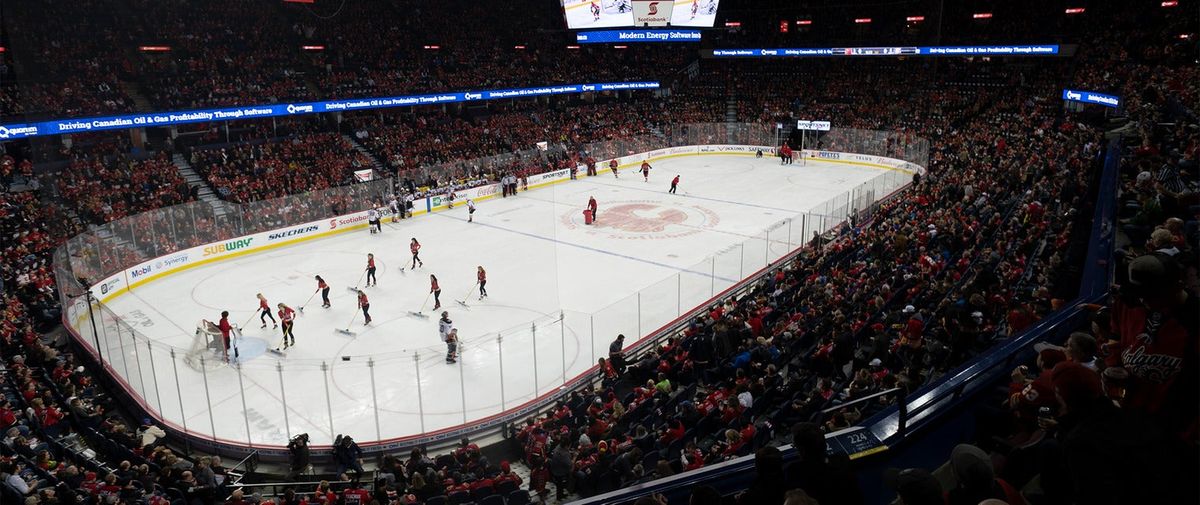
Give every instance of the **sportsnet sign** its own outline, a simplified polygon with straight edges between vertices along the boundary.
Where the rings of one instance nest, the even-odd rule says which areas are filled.
[[[1062,96],[1063,100],[1084,103],[1095,104],[1113,108],[1120,107],[1120,97],[1088,91],[1081,91],[1068,89],[1064,89]]]

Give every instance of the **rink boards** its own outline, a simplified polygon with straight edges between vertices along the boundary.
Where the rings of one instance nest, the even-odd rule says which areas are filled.
[[[630,337],[625,344],[632,346],[644,337],[668,327],[659,323],[679,320],[673,317],[652,318],[636,315],[637,326],[606,327],[598,320],[591,332],[600,334],[600,342],[585,343],[589,322],[567,310],[564,317],[559,311],[559,320],[542,318],[538,323],[545,331],[567,333],[562,342],[542,350],[541,361],[557,362],[559,352],[563,355],[561,368],[553,366],[538,379],[535,370],[524,370],[533,373],[532,390],[508,377],[514,370],[504,370],[504,361],[509,361],[509,367],[516,368],[525,360],[538,361],[538,348],[529,357],[506,349],[500,359],[486,355],[486,349],[475,349],[471,359],[491,359],[500,363],[500,388],[498,395],[486,377],[495,377],[494,365],[471,362],[464,378],[462,370],[455,374],[426,363],[418,366],[416,380],[406,376],[395,380],[381,376],[380,396],[397,394],[401,396],[381,401],[386,406],[406,401],[404,394],[431,382],[430,374],[451,373],[446,377],[433,376],[434,383],[452,386],[447,392],[425,388],[425,412],[415,416],[412,412],[390,412],[380,408],[380,400],[373,398],[376,378],[373,374],[368,382],[365,375],[349,377],[346,367],[332,368],[326,380],[325,400],[314,398],[315,405],[306,405],[293,388],[301,387],[319,398],[321,372],[309,370],[311,382],[288,379],[286,389],[281,372],[278,385],[272,385],[274,371],[250,366],[246,371],[200,374],[181,366],[174,372],[162,370],[173,361],[160,353],[142,351],[140,357],[135,344],[132,354],[123,342],[110,341],[102,344],[106,357],[125,361],[119,365],[108,366],[111,373],[146,411],[172,430],[186,435],[199,443],[226,448],[251,446],[267,454],[280,451],[288,437],[302,431],[313,431],[316,445],[323,445],[319,440],[332,436],[334,431],[352,433],[373,450],[387,450],[457,438],[463,434],[520,419],[544,407],[583,377],[588,377],[593,366],[586,357],[590,352],[593,358],[615,332],[625,331]],[[134,295],[135,300],[118,303],[127,311],[120,316],[129,319],[128,308],[153,301],[162,301],[163,289],[155,281],[180,276],[180,281],[166,284],[182,288],[194,282],[196,272],[188,272],[201,267],[239,258],[238,265],[254,261],[261,254],[268,257],[293,251],[291,246],[366,228],[366,212],[360,212],[187,249],[144,262],[115,274],[92,287],[96,298],[102,302],[111,302],[136,291],[143,292],[147,299]],[[708,301],[710,293],[719,295],[744,284],[743,276],[753,276],[760,264],[739,268],[724,268],[715,264],[713,269],[729,272],[713,276],[723,278],[710,292],[707,279],[698,287],[696,276],[683,271],[675,277],[682,286],[672,284],[647,295],[648,299],[676,296],[671,293],[677,290],[684,292],[674,298],[670,311],[689,312]],[[643,161],[656,162],[676,158],[711,155],[752,157],[761,149],[766,160],[747,160],[763,166],[775,166],[779,163],[772,160],[770,148],[763,146],[706,145],[668,148],[618,158],[619,167],[636,167]],[[805,151],[805,157],[816,162],[864,167],[905,177],[921,168],[898,160],[848,153]],[[92,345],[86,303],[67,307],[64,319],[77,338],[88,347]],[[309,412],[330,409],[328,419],[318,416],[315,422],[303,424],[292,418],[292,427],[280,426],[279,417],[286,417],[289,408]],[[528,177],[530,189],[571,181],[568,169]],[[460,200],[468,197],[483,203],[496,196],[498,190],[495,184],[457,193]],[[448,209],[439,196],[435,196],[416,202],[415,214],[440,213]],[[776,241],[768,241],[764,247],[776,249],[768,253],[769,259],[777,258],[792,250],[792,239],[783,241],[777,231]],[[340,393],[335,390],[330,401],[330,379],[335,389],[345,386],[350,392],[372,390],[372,398],[361,397],[355,402],[337,398]],[[381,423],[386,427],[378,439],[370,440],[370,409],[364,406],[369,405],[376,410],[375,431]],[[461,384],[473,384],[477,397],[463,398],[460,410],[457,395]],[[506,333],[506,345],[518,345],[531,335]],[[776,167],[776,171],[805,172],[819,167],[794,165],[790,167]],[[232,269],[204,270],[204,276],[221,276],[245,266]],[[612,178],[581,178],[579,182],[608,183]],[[239,390],[248,408],[235,408]],[[637,172],[629,171],[621,180],[635,179],[641,185]],[[500,396],[500,404],[483,403],[488,396]],[[359,240],[367,234],[362,233],[333,241]],[[398,432],[388,430],[398,423],[410,424]],[[602,173],[606,173],[608,160],[596,162]],[[183,341],[167,339],[166,345],[184,346]],[[386,299],[372,293],[372,302],[385,303]],[[443,300],[449,304],[456,293],[444,293]],[[342,411],[352,411],[353,421],[343,419]],[[158,360],[158,372],[141,370],[154,367],[154,355]],[[708,253],[731,252],[732,245]],[[486,375],[482,380],[470,376],[476,372]],[[125,323],[137,327],[138,320],[128,319]],[[336,353],[329,352],[324,357],[336,360]],[[113,321],[99,320],[102,329]],[[534,192],[529,195],[535,200],[544,193]],[[407,370],[399,372],[388,370],[389,374],[410,374]],[[314,327],[310,316],[304,329]],[[506,379],[509,402],[504,403]],[[333,286],[336,292],[343,289],[339,282]],[[207,403],[199,408],[187,402]],[[546,345],[545,341],[538,341],[534,335],[535,345]],[[435,405],[442,413],[429,413]],[[639,294],[637,310],[641,310],[642,301]],[[421,351],[428,361],[431,352]],[[286,396],[286,403],[274,398]],[[803,234],[796,232],[797,244]],[[208,398],[210,387],[214,394],[212,399]],[[318,436],[316,430],[330,433]],[[461,212],[461,205],[450,213]],[[491,206],[480,206],[486,213]],[[512,200],[500,206],[513,205]],[[236,317],[245,317],[245,310]],[[666,182],[658,175],[659,183]],[[184,387],[174,390],[182,383]]]

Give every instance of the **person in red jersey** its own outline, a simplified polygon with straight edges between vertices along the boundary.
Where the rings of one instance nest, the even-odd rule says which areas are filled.
[[[597,160],[593,157],[589,155],[585,160],[586,168],[586,176],[593,176],[597,175],[597,171],[596,166]]]
[[[648,161],[643,161],[640,169],[643,175],[645,182],[648,182],[648,176],[651,169],[652,168]]]
[[[374,257],[372,253],[368,253],[368,258],[366,270],[366,286],[377,285],[376,272],[376,266]]]
[[[262,323],[261,328],[266,328],[266,319],[270,317],[274,329],[278,327],[278,324],[271,312],[268,301],[262,293],[258,293],[256,296],[259,302],[260,322]]]
[[[487,275],[485,269],[481,266],[477,266],[477,280],[479,287],[479,301],[488,296],[487,289],[486,291]]]
[[[224,361],[228,362],[228,351],[230,347],[230,343],[232,326],[228,321],[229,311],[222,311],[220,321],[219,319],[218,327],[221,333],[223,342],[223,357]]]
[[[678,184],[680,181],[680,175],[677,174],[672,180],[669,191],[670,194],[676,194]]]
[[[277,304],[279,318],[282,324],[282,328],[284,343],[283,347],[286,349],[289,345],[295,345],[293,330],[295,315],[295,311],[284,303]]]
[[[614,158],[609,162],[610,169],[613,174],[615,178],[619,178],[619,171],[618,169],[619,165],[618,160]]]
[[[423,266],[423,262],[419,257],[419,252],[421,248],[421,244],[417,240],[415,237],[411,239],[410,246],[410,251],[412,255],[412,264],[411,268],[414,269],[418,267],[418,265]]]
[[[431,274],[430,277],[431,286],[430,288],[430,292],[433,296],[435,301],[435,305],[433,310],[437,310],[441,307],[440,302],[440,296],[441,290],[439,285],[438,280],[435,275]]]
[[[1195,419],[1195,402],[1185,400],[1196,396],[1196,379],[1197,340],[1200,336],[1200,297],[1184,287],[1182,268],[1173,258],[1155,253],[1136,258],[1128,266],[1130,287],[1117,296],[1111,312],[1111,329],[1114,339],[1107,347],[1107,365],[1123,367],[1129,372],[1128,390],[1122,407],[1141,410],[1167,419],[1169,426],[1176,428]]]
[[[323,302],[322,307],[326,308],[330,308],[330,301],[329,297],[330,287],[322,277],[316,274],[315,279],[318,283],[317,290],[321,292]]]
[[[591,211],[593,223],[595,223],[598,218],[597,211],[598,213],[598,204],[594,196],[590,196],[589,200],[587,205],[589,210]]]
[[[358,307],[362,310],[365,320],[364,324],[368,325],[371,323],[372,319],[369,313],[370,304],[367,296],[365,292],[361,290],[357,290],[357,297]]]

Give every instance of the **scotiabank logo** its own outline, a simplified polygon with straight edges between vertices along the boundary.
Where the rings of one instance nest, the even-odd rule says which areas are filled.
[[[659,12],[657,6],[659,2],[651,2],[650,4],[649,2],[648,14],[651,15],[655,15]]]
[[[320,226],[314,225],[273,233],[268,236],[268,240],[272,241],[305,234],[318,230]]]
[[[367,215],[363,214],[363,215],[340,219],[331,219],[329,223],[331,229],[336,229],[337,227],[362,222],[368,219]]]
[[[204,247],[203,256],[214,255],[245,248],[250,246],[253,238],[244,238],[235,240],[222,244]]]

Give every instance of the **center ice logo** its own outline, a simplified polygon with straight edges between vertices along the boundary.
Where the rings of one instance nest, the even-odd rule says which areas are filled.
[[[656,240],[677,238],[695,234],[717,225],[720,221],[719,215],[709,209],[698,206],[667,204],[655,201],[639,200],[633,201],[612,202],[607,205],[601,201],[598,212],[598,218],[593,225],[584,225],[581,213],[574,211],[563,214],[560,221],[569,229],[581,229],[593,234],[605,235],[612,239],[625,239]]]
[[[687,214],[680,210],[665,208],[656,205],[643,203],[618,205],[607,211],[605,221],[596,223],[597,228],[609,228],[625,232],[638,233],[660,233],[664,231],[671,225],[682,224],[687,221]]]

